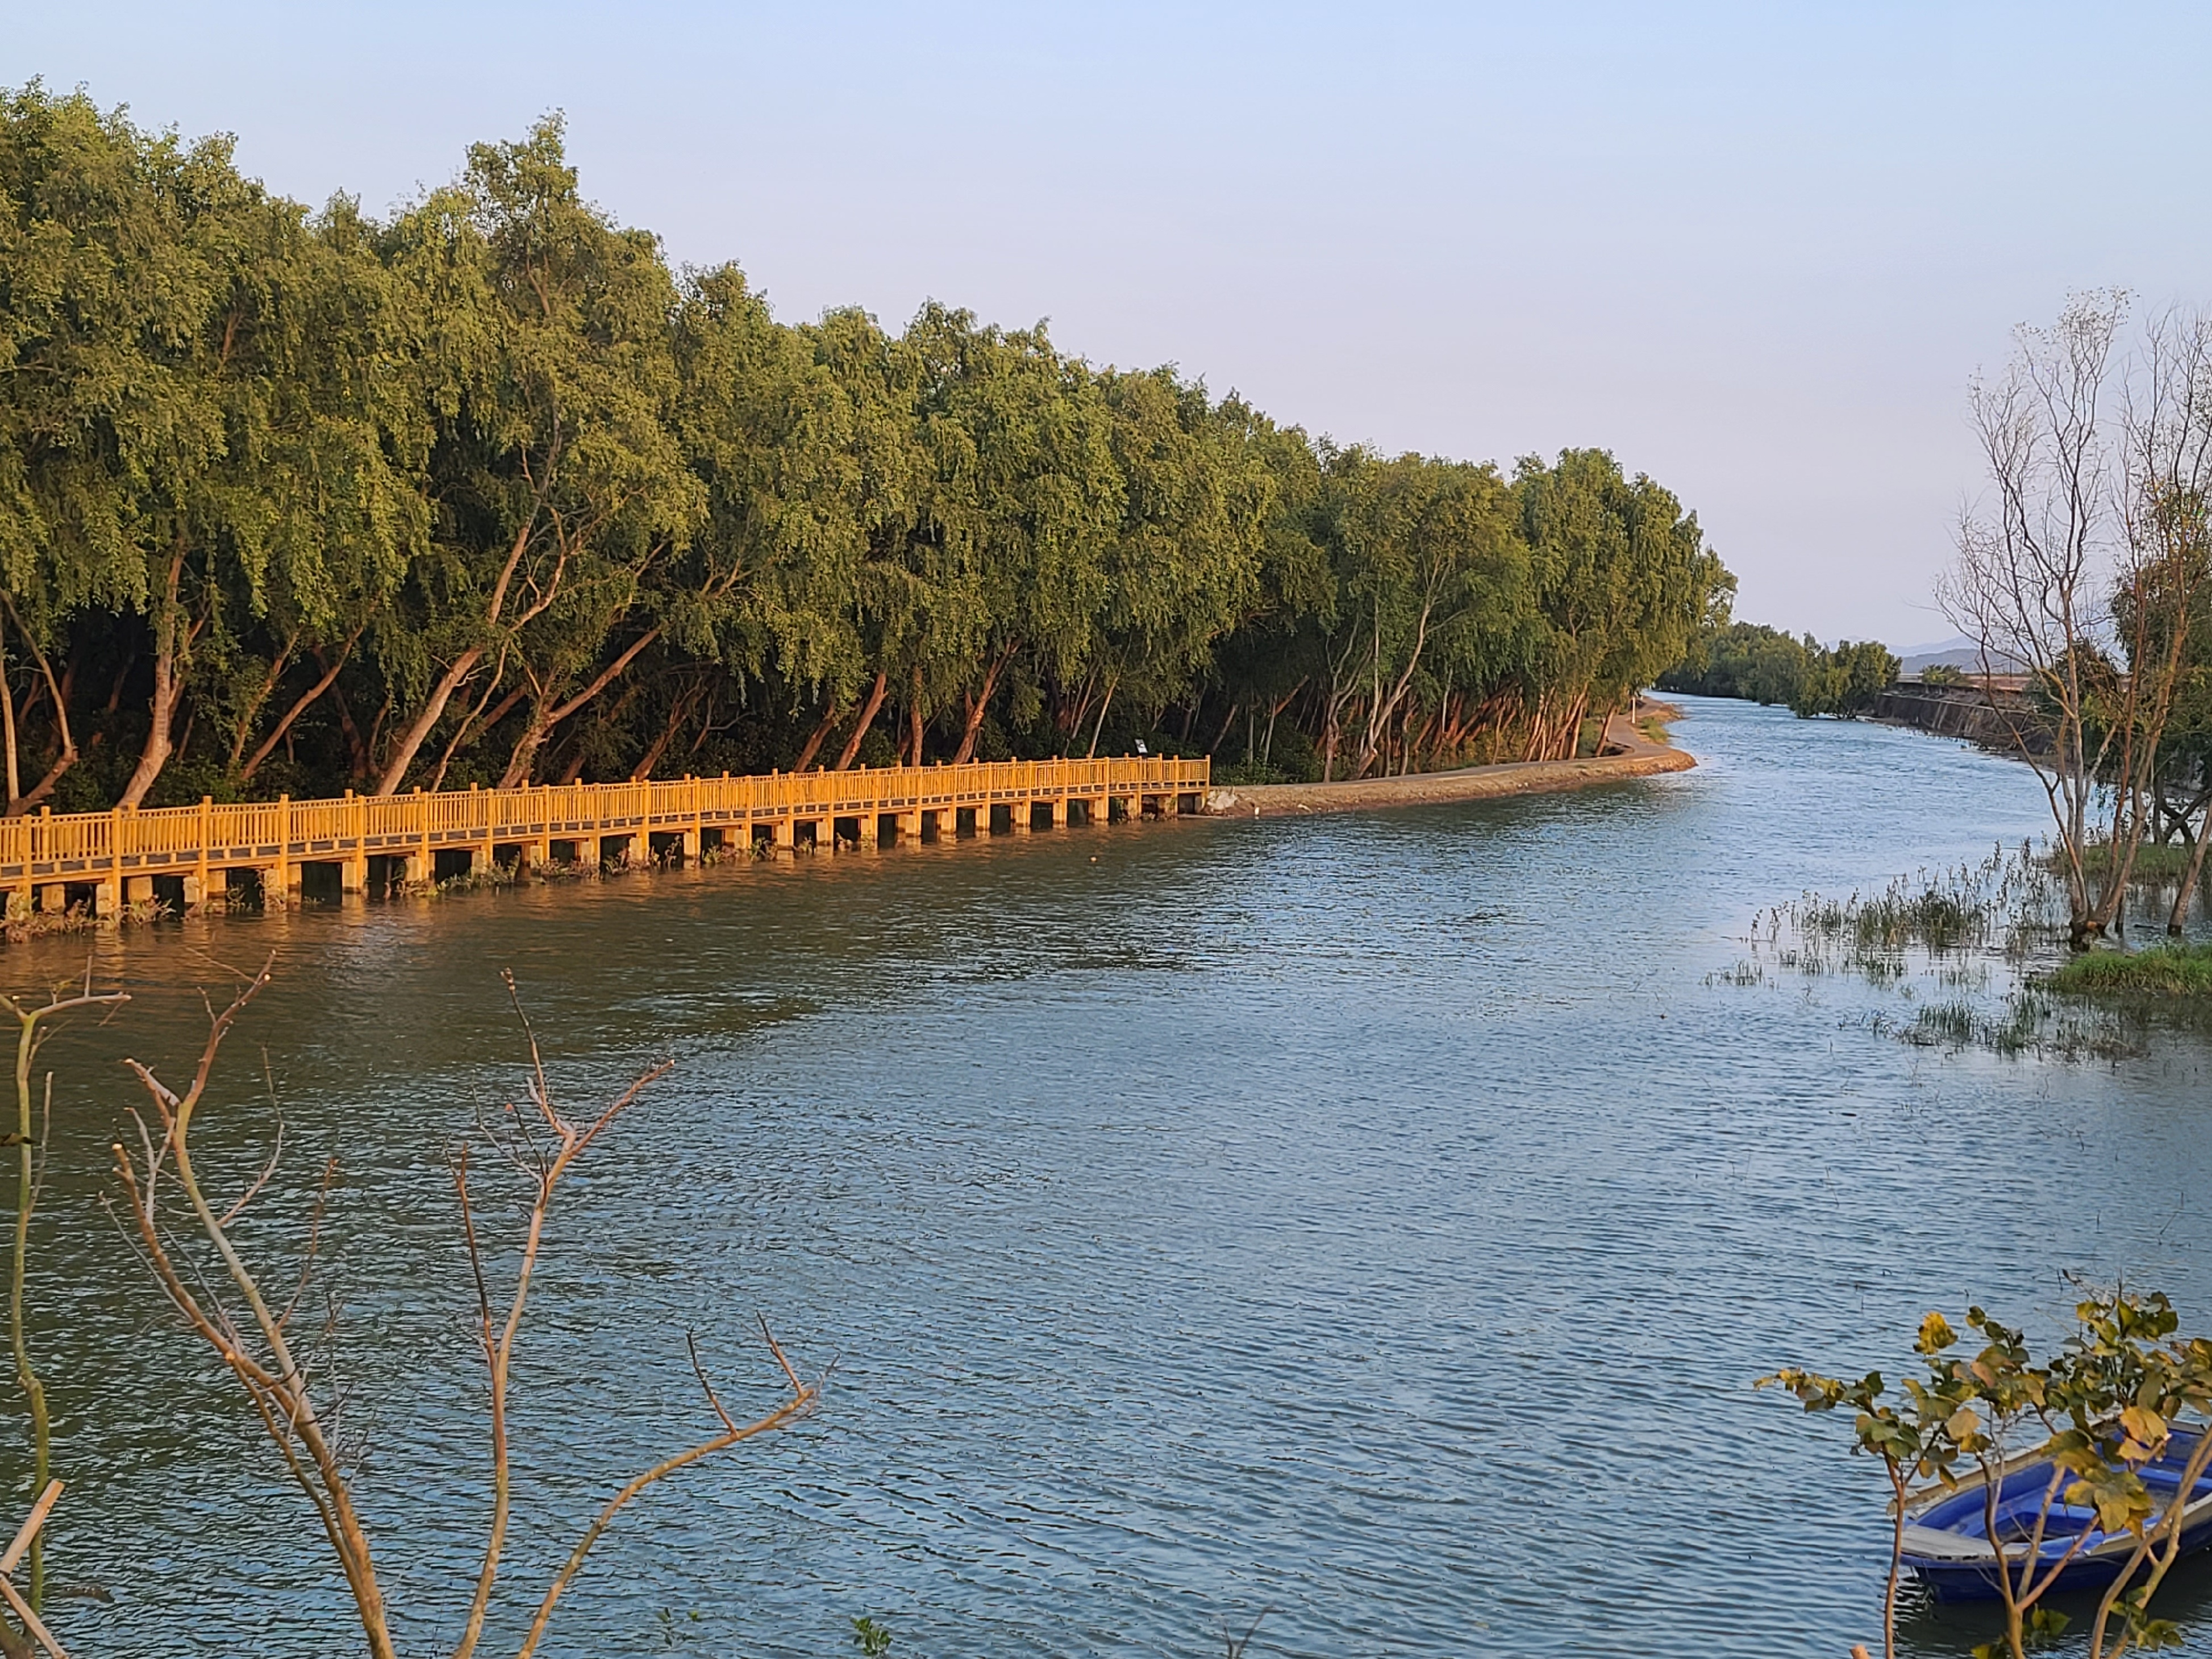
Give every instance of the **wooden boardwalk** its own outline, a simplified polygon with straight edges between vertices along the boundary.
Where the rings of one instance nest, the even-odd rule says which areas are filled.
[[[662,856],[691,860],[718,848],[790,854],[801,847],[875,848],[890,842],[1011,831],[1196,810],[1210,782],[1207,761],[1128,757],[998,763],[491,790],[227,805],[16,817],[0,821],[0,881],[10,917],[85,905],[101,916],[156,899],[184,909],[240,889],[273,907],[298,902],[308,883],[342,896],[416,886],[501,863],[527,868],[560,862],[624,864]]]

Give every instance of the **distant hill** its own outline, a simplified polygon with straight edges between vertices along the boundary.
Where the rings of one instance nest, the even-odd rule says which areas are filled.
[[[1963,636],[1956,635],[1947,640],[1905,647],[1898,652],[1900,673],[1918,674],[1933,666],[1944,666],[1979,671],[1982,666],[1980,647]],[[2021,672],[2023,665],[2002,657],[1988,665],[1994,672],[2002,673]]]

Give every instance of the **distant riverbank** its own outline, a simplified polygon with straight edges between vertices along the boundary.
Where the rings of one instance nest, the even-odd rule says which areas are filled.
[[[1607,720],[1606,753],[1574,760],[1502,763],[1425,774],[1323,783],[1216,787],[1204,797],[1203,811],[1215,816],[1264,817],[1362,810],[1566,791],[1623,780],[1691,769],[1697,764],[1693,757],[1649,735],[1681,716],[1681,710],[1662,702],[1645,702],[1641,726],[1617,714]]]

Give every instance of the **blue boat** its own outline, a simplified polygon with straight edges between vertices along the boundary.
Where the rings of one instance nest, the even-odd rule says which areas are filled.
[[[1996,1545],[1991,1543],[1985,1499],[1987,1483],[1979,1477],[1917,1495],[1906,1502],[1901,1563],[1942,1601],[1997,1599],[1998,1547],[2017,1583],[2054,1469],[2047,1460],[2025,1459],[2000,1469],[1996,1511]],[[2035,1578],[2065,1561],[2054,1591],[2100,1590],[2111,1583],[2136,1549],[2136,1535],[2100,1530],[2094,1508],[2067,1504],[2061,1497],[2051,1501],[2036,1559]],[[2203,1431],[2175,1429],[2160,1455],[2138,1470],[2156,1505],[2151,1525],[2156,1527],[2170,1511]],[[2206,1470],[2187,1497],[2182,1516],[2184,1554],[2212,1543],[2212,1469]]]

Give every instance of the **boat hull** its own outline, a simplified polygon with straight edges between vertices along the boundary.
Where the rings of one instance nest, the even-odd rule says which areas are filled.
[[[2038,1583],[2056,1568],[2052,1593],[2095,1592],[2108,1588],[2133,1557],[2139,1541],[2131,1533],[2105,1533],[2098,1528],[2094,1511],[2060,1502],[2045,1503],[2053,1477],[2051,1464],[2030,1460],[2001,1471],[1995,1508],[2003,1562],[2017,1582],[2026,1565],[2039,1515],[2044,1524],[2033,1577]],[[1998,1550],[1990,1544],[1988,1484],[1977,1480],[1946,1492],[1926,1494],[1907,1503],[1901,1564],[1941,1601],[1997,1600],[2002,1594]],[[2175,1498],[2197,1443],[2194,1432],[2179,1431],[2159,1458],[2139,1470],[2163,1515]],[[2186,1554],[2212,1545],[2212,1471],[2199,1477],[2183,1509],[2181,1553]]]

